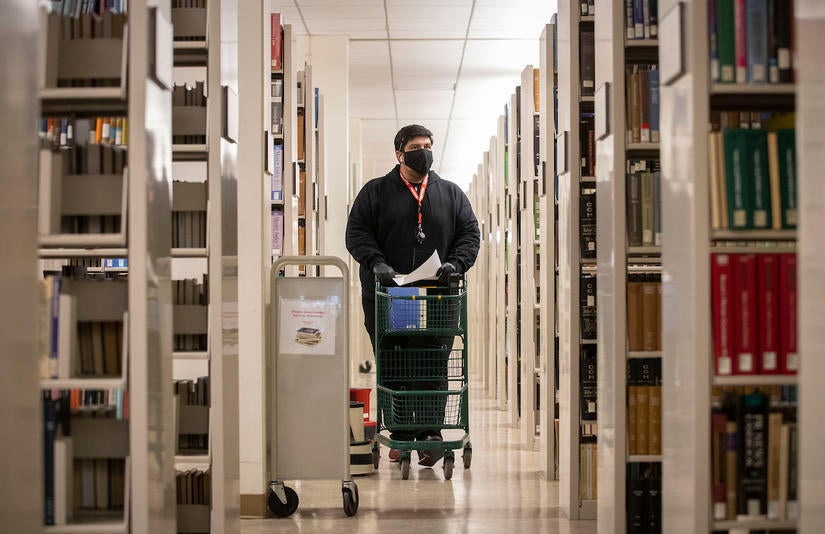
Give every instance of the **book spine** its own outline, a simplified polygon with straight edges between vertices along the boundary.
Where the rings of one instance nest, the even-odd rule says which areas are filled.
[[[651,142],[650,127],[650,95],[649,91],[650,87],[648,68],[642,68],[639,73],[639,93],[641,106],[640,121],[640,142],[647,143]]]
[[[779,504],[779,476],[781,459],[780,458],[780,447],[782,423],[782,413],[777,411],[772,411],[768,417],[768,444],[767,496],[767,509],[768,519],[778,520],[780,507]]]
[[[793,14],[790,2],[784,1],[777,3],[776,16],[777,58],[779,79],[780,83],[789,83],[793,81],[792,58],[792,24]]]
[[[649,424],[648,431],[649,437],[648,442],[649,454],[654,455],[658,455],[662,454],[662,409],[661,405],[662,397],[661,359],[656,358],[650,360],[654,384],[649,387]]]
[[[731,256],[726,254],[713,254],[711,262],[711,286],[713,345],[714,350],[715,370],[717,375],[726,376],[733,374],[733,354],[732,327],[733,311],[732,307],[733,301],[733,288]]]
[[[657,296],[656,283],[648,279],[642,283],[642,325],[643,351],[653,351],[657,350],[659,343],[656,337],[656,329],[657,325],[656,316],[657,309],[656,300]]]
[[[660,143],[660,101],[659,70],[655,67],[648,71],[648,75],[649,85],[648,89],[649,95],[649,119],[650,141],[653,143]]]
[[[282,69],[282,55],[281,51],[282,43],[281,30],[280,13],[270,13],[271,31],[271,70],[275,71]]]
[[[734,0],[716,0],[717,41],[718,45],[721,83],[732,83],[736,81],[736,57],[735,34],[734,11]]]
[[[779,83],[780,79],[779,73],[778,56],[777,12],[778,4],[779,0],[767,0],[767,48],[768,70],[768,81],[771,83]]]
[[[759,372],[763,374],[776,374],[779,370],[779,296],[778,292],[779,278],[778,260],[777,256],[770,254],[761,254],[758,258],[758,281],[759,285],[758,298],[759,328],[759,361],[760,365]]]
[[[735,43],[736,71],[736,83],[748,83],[747,36],[746,0],[734,0],[734,21]]]
[[[710,67],[711,79],[713,83],[721,82],[720,64],[718,44],[717,21],[717,15],[716,0],[708,0],[708,18],[709,40]]]
[[[642,4],[643,18],[643,30],[645,39],[650,39],[650,27],[649,23],[650,17],[650,0],[643,0]]]
[[[725,477],[726,493],[726,501],[727,519],[731,520],[736,518],[737,508],[737,487],[738,453],[737,448],[738,436],[737,423],[735,414],[728,413],[726,425]]]
[[[633,11],[635,35],[636,39],[644,39],[644,13],[643,0],[633,0],[633,5],[634,11]]]
[[[746,18],[748,81],[752,83],[768,83],[768,11],[767,0],[746,0]]]
[[[658,39],[658,0],[650,0],[650,13],[649,17],[650,35],[652,39]]]
[[[591,30],[581,30],[580,44],[581,48],[580,52],[581,64],[581,96],[593,96],[595,88],[595,51],[594,32]]]
[[[650,361],[647,359],[641,359],[640,365],[639,385],[637,389],[636,397],[637,407],[636,411],[637,415],[636,419],[637,429],[637,454],[644,455],[650,454],[649,447],[649,427],[650,403],[649,398],[651,385],[653,381],[651,371]]]
[[[641,174],[642,184],[642,201],[641,205],[642,217],[642,241],[644,246],[650,246],[654,245],[653,225],[654,211],[654,195],[653,176],[651,172],[646,171]]]
[[[57,415],[55,409],[55,405],[49,390],[42,393],[44,456],[44,525],[55,525],[54,479],[55,457],[54,445],[57,429]]]
[[[637,420],[637,384],[640,360],[634,358],[627,361],[627,393],[628,397],[627,418],[628,424],[627,435],[628,455],[638,455],[637,437],[638,433]]]
[[[661,172],[657,170],[653,174],[653,185],[654,189],[653,208],[653,242],[654,246],[662,246],[662,227],[661,204]]]
[[[751,201],[750,202],[751,192],[747,179],[750,175],[748,171],[747,159],[747,142],[745,130],[735,129],[728,129],[723,132],[726,182],[728,209],[728,228],[733,229],[746,229],[752,227],[752,215],[750,211]]]
[[[634,0],[625,0],[626,34],[626,40],[632,40],[636,39],[634,21]]]
[[[747,133],[748,161],[751,166],[753,201],[752,211],[753,227],[757,229],[772,228],[772,215],[770,181],[768,162],[767,131],[763,130],[749,130]]]
[[[581,369],[581,419],[589,421],[597,419],[597,362],[596,347],[592,345],[584,345],[581,350],[581,359],[580,363]]]
[[[642,182],[640,174],[636,172],[633,168],[628,177],[628,213],[627,217],[628,237],[628,244],[632,247],[640,247],[643,243],[642,220]]]
[[[646,506],[646,484],[644,479],[641,475],[640,463],[630,463],[627,468],[628,472],[627,493],[627,534],[645,534],[648,532]]]
[[[734,309],[735,342],[734,374],[756,374],[759,365],[757,360],[758,356],[757,339],[758,318],[756,310],[757,296],[757,268],[756,255],[752,254],[733,254],[735,299]]]
[[[643,351],[643,332],[642,328],[643,308],[642,287],[643,283],[637,278],[641,275],[631,274],[628,279],[627,296],[627,313],[628,335],[628,349],[631,351]]]
[[[580,249],[581,257],[587,259],[596,258],[596,192],[589,189],[582,191],[580,198]]]
[[[725,468],[726,452],[726,428],[727,418],[724,412],[715,411],[712,415],[712,433],[711,437],[712,443],[712,491],[713,513],[714,520],[725,520],[727,516],[726,503],[726,483],[725,478],[726,472]]]
[[[796,138],[794,129],[783,129],[776,132],[779,156],[779,180],[781,199],[781,210],[782,228],[793,229],[797,227],[797,197],[798,193],[797,186],[796,151]]]
[[[738,398],[738,439],[741,444],[738,460],[739,483],[738,492],[738,516],[762,516],[767,514],[767,459],[768,455],[767,430],[767,397],[758,391]]]
[[[780,283],[779,288],[779,309],[780,325],[779,334],[780,338],[779,365],[781,374],[796,374],[799,367],[799,359],[797,351],[797,262],[795,253],[778,254]]]
[[[596,339],[597,333],[597,312],[596,289],[596,278],[594,274],[583,273],[580,278],[580,306],[581,338],[589,340]]]

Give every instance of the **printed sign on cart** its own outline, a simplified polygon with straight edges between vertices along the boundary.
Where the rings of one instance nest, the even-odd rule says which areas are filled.
[[[337,302],[321,300],[286,299],[281,297],[279,305],[280,320],[279,325],[279,353],[284,354],[335,355],[336,320],[339,306]]]

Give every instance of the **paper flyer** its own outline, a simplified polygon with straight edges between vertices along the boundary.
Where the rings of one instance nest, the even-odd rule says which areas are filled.
[[[405,275],[396,275],[393,279],[399,287],[400,286],[413,283],[422,280],[436,279],[436,273],[441,265],[441,262],[437,251],[434,251],[432,255],[420,266],[416,270],[409,274]]]
[[[279,303],[279,353],[284,354],[335,355],[336,321],[339,307],[337,303],[323,300],[281,299]]]

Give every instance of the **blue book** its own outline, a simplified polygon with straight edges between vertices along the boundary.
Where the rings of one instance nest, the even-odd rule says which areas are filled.
[[[650,139],[652,143],[658,143],[660,140],[660,100],[659,71],[654,68],[648,71],[649,113]]]
[[[389,324],[391,330],[418,329],[421,327],[420,314],[421,301],[404,299],[397,299],[393,298],[391,304],[389,311]],[[387,293],[393,297],[402,297],[419,296],[421,289],[417,287],[387,287]]]
[[[634,20],[635,38],[638,39],[645,39],[644,25],[645,27],[644,9],[643,0],[634,0],[634,6],[633,4],[634,11],[633,16]]]
[[[747,0],[746,5],[746,28],[748,83],[768,83],[768,11],[767,0]]]
[[[283,145],[279,143],[273,143],[273,164],[271,184],[271,200],[283,200]]]

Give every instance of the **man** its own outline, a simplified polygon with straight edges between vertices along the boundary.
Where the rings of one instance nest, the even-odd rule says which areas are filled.
[[[432,132],[421,125],[408,125],[399,130],[393,142],[398,163],[387,175],[369,181],[356,197],[349,216],[346,233],[347,248],[358,263],[366,328],[375,352],[375,279],[385,286],[394,286],[393,276],[399,273],[411,273],[437,251],[442,263],[437,274],[442,283],[453,273],[464,274],[474,263],[479,249],[480,235],[478,224],[466,195],[456,184],[442,179],[431,170],[433,138]],[[453,337],[429,336],[410,338],[385,338],[379,351],[399,346],[404,349],[444,349],[445,380],[401,384],[398,389],[446,389],[446,364],[453,342]],[[427,428],[416,432],[392,431],[391,440],[441,440],[441,428]],[[444,454],[419,450],[420,465],[431,466]],[[390,459],[396,462],[400,455],[399,451],[391,450]]]

